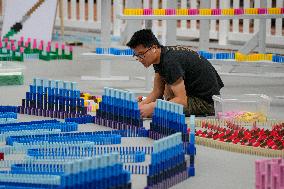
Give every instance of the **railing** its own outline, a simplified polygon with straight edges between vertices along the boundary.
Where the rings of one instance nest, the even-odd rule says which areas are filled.
[[[96,30],[100,30],[100,17],[102,9],[101,4],[102,0],[63,0],[63,8],[64,26],[73,30],[74,29],[91,31]],[[228,41],[237,42],[244,42],[251,38],[254,33],[258,31],[259,19],[245,19],[241,20],[232,20],[228,21],[224,20],[210,20],[210,39],[218,40],[220,45],[226,45]],[[266,36],[266,44],[284,45],[283,18],[276,19],[267,19]],[[260,8],[260,0],[209,0],[212,8]],[[178,21],[177,35],[178,37],[199,38],[199,21],[197,20],[185,21],[187,20]],[[125,6],[129,0],[113,0],[113,26],[113,34],[119,36],[121,34],[123,26],[126,21],[122,21],[116,18],[116,14],[121,13]],[[172,0],[140,0],[141,4],[141,8],[166,8],[166,2]],[[178,3],[177,8],[202,8],[200,5],[199,0],[177,0]],[[267,0],[267,8],[276,7],[284,7],[284,0]],[[154,30],[162,34],[163,30],[164,21],[153,21],[153,30]],[[0,0],[0,4],[1,8],[0,13],[2,21],[3,19],[5,0]],[[59,10],[58,10],[55,25],[60,27]],[[131,0],[134,1],[140,1],[138,0]]]

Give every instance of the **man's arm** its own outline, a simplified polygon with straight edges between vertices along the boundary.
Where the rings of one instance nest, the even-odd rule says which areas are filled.
[[[176,82],[171,85],[170,84],[171,90],[172,90],[174,94],[174,98],[173,98],[169,101],[174,102],[182,105],[186,108],[188,107],[187,98],[184,82],[183,78],[179,78]]]
[[[158,98],[162,97],[163,93],[164,93],[165,83],[164,81],[159,74],[160,73],[155,73],[154,80],[154,86],[152,92],[148,95],[146,99],[141,102],[140,105],[147,104],[152,103],[150,102],[155,102]]]

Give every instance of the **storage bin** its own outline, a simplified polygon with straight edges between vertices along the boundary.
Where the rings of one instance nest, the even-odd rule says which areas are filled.
[[[270,110],[270,106],[271,98],[266,95],[262,94],[245,94],[241,95],[235,95],[231,96],[227,95],[215,95],[212,97],[214,101],[215,116],[218,118],[235,118],[233,117],[243,113],[250,112],[253,114],[263,115],[266,118],[270,117],[269,116]]]

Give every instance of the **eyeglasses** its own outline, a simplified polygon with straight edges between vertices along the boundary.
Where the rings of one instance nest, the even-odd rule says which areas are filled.
[[[145,58],[145,54],[151,49],[153,48],[151,47],[149,48],[145,51],[145,52],[141,54],[136,54],[134,51],[133,57],[137,57],[139,59],[144,59]]]

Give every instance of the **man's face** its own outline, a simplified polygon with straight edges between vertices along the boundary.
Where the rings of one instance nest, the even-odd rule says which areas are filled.
[[[138,61],[142,63],[144,67],[148,68],[151,64],[153,64],[154,61],[156,57],[154,51],[153,53],[154,47],[149,47],[149,48],[142,46],[144,45],[139,45],[135,48],[134,49],[134,56]]]

